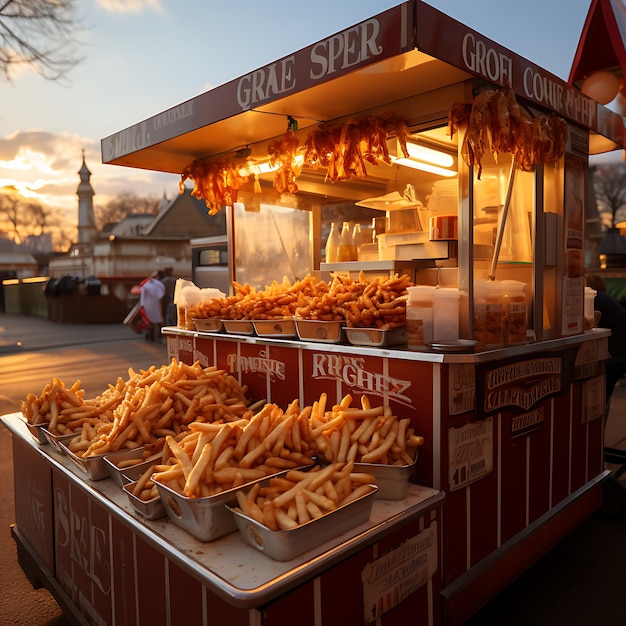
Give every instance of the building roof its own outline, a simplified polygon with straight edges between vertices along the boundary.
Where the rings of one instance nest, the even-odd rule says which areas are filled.
[[[208,210],[204,201],[198,199],[191,195],[191,189],[186,188],[183,194],[179,194],[163,207],[151,224],[144,230],[144,235],[155,237],[165,237],[188,238],[221,235],[226,234],[226,221],[225,212],[221,211],[213,216],[208,215]]]

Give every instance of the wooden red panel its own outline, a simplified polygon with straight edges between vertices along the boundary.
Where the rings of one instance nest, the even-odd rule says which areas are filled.
[[[498,486],[497,475],[498,469],[496,463],[497,459],[494,458],[494,470],[468,487],[470,496],[469,500],[470,540],[470,564],[474,565],[497,548],[497,492]]]
[[[543,411],[543,425],[524,436],[530,440],[529,490],[529,498],[528,511],[530,524],[548,511],[550,507],[550,487],[551,451],[550,428],[552,419],[551,412],[552,401],[548,400],[541,404]]]
[[[207,612],[207,626],[249,626],[251,622],[248,611],[243,609],[236,608],[229,604],[224,600],[205,588]],[[172,621],[172,625],[178,622]]]
[[[444,518],[445,537],[444,535],[442,574],[444,587],[467,571],[467,550],[466,525],[468,524],[465,488],[456,491],[447,493],[446,505],[444,513]]]
[[[110,545],[108,515],[93,503],[84,491],[69,481],[67,477],[55,471],[53,475],[54,500],[55,552],[56,577],[77,607],[92,623],[110,623],[112,615]]]
[[[48,464],[32,447],[17,436],[12,436],[14,483],[15,518],[17,527],[21,534],[28,539],[29,544],[48,569],[54,572],[53,533],[53,511],[51,487],[51,470]]]
[[[573,384],[572,395],[573,414],[576,416],[572,423],[572,451],[573,457],[576,461],[572,463],[571,469],[572,485],[572,491],[575,491],[581,487],[587,482],[586,473],[586,456],[588,441],[588,433],[587,424],[581,422],[582,400],[581,382]]]
[[[503,411],[501,421],[502,432],[501,437],[501,517],[501,542],[504,543],[526,527],[526,500],[527,478],[527,444],[526,437],[511,438],[511,418],[515,412]]]
[[[201,623],[200,618],[202,615],[202,598],[203,588],[201,583],[171,561],[168,561],[168,568],[169,592],[169,612],[171,624],[184,624]]]
[[[313,580],[300,586],[263,608],[263,613],[262,624],[269,626],[315,626],[318,622],[315,615],[314,590]],[[330,622],[333,623],[342,623],[340,622]]]
[[[133,533],[128,527],[120,523],[116,518],[112,517],[111,524],[112,569],[113,573],[112,589],[114,606],[115,624],[121,626],[133,626],[136,622],[135,570]]]
[[[89,503],[89,516],[88,520],[89,538],[89,557],[90,601],[87,614],[91,611],[90,603],[93,607],[95,613],[104,619],[103,623],[108,624],[112,622],[111,575],[109,515],[106,510],[81,491]]]
[[[206,365],[211,366],[215,365],[216,360],[215,355],[215,339],[211,337],[197,337],[196,340],[196,352],[202,354],[206,359]]]
[[[135,582],[137,589],[137,599],[138,609],[142,624],[164,624],[166,613],[165,558],[151,546],[135,534],[135,555],[136,573]]]
[[[569,391],[554,398],[553,423],[553,440],[552,497],[552,505],[554,506],[569,496],[571,492],[569,485],[570,478],[571,452],[569,443],[571,426]]]
[[[365,622],[363,614],[363,594],[360,573],[367,563],[373,560],[372,550],[363,550],[324,573],[321,579],[321,624],[340,624],[344,626],[360,626]]]

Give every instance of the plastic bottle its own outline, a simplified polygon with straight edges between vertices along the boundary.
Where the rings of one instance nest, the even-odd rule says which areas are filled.
[[[339,248],[338,259],[339,262],[356,261],[358,257],[356,246],[355,246],[349,222],[343,222]]]
[[[356,247],[357,251],[357,258],[358,256],[358,252],[360,248],[365,242],[365,236],[361,228],[361,224],[357,222],[354,226],[352,235],[353,239],[353,242]]]
[[[412,287],[407,287],[408,297],[406,309],[406,319],[407,341],[408,349],[423,349],[433,342],[433,303],[436,286],[419,285]]]
[[[336,263],[338,260],[340,241],[340,237],[338,224],[333,222],[327,240],[325,248],[325,263]]]

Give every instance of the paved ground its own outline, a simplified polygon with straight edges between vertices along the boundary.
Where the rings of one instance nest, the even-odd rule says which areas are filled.
[[[619,484],[612,493],[615,497],[607,500],[607,509],[591,517],[467,623],[467,626],[626,626],[626,602],[623,595],[623,566],[626,555],[626,517],[623,510],[626,499],[624,488]],[[8,526],[13,522],[12,467],[10,436],[6,429],[0,428],[0,518],[0,604],[0,626],[11,624],[57,626],[64,626],[68,623],[46,590],[34,591],[20,570],[15,557],[15,545],[9,535]],[[124,341],[134,342],[137,350],[145,347],[144,340],[122,325],[68,325],[52,323],[42,319],[0,314],[0,369],[3,362],[2,355],[90,343]],[[606,431],[606,444],[626,448],[626,377],[615,391]],[[620,466],[608,466],[613,470],[619,470]],[[10,593],[4,591],[8,586]]]

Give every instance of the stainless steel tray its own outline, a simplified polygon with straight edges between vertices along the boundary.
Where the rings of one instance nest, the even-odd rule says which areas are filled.
[[[374,499],[379,487],[375,485],[371,485],[371,491],[367,494],[356,500],[333,511],[290,530],[273,531],[264,525],[236,510],[229,507],[243,540],[253,547],[278,561],[288,561],[325,543],[369,520]]]
[[[187,497],[164,485],[155,481],[158,489],[164,510],[171,521],[201,541],[209,542],[235,531],[237,527],[232,513],[225,505],[236,501],[236,488],[226,491],[214,496],[199,498],[193,498]]]
[[[60,450],[81,470],[86,473],[89,478],[95,481],[104,479],[110,477],[108,468],[104,461],[106,454],[96,455],[83,458],[77,455],[68,447],[69,441],[59,441]]]
[[[276,318],[278,319],[257,320],[253,320],[254,329],[257,335],[263,337],[297,338],[296,325],[294,318]]]
[[[230,320],[222,319],[223,325],[227,333],[245,335],[255,335],[255,330],[252,321],[248,320]]]
[[[193,318],[193,322],[195,326],[197,331],[212,332],[220,332],[223,328],[223,321],[219,318],[211,317],[213,318]]]
[[[125,450],[120,452],[116,452],[106,455],[103,460],[108,472],[110,476],[118,485],[123,486],[129,481],[123,478],[128,475],[128,471],[140,465],[145,465],[146,470],[153,461],[143,462],[144,447],[140,447],[132,450]],[[142,460],[134,465],[122,468],[118,467],[118,463],[124,460],[136,460]]]
[[[349,342],[354,345],[369,346],[387,346],[398,345],[407,343],[407,334],[405,325],[400,327],[389,329],[350,327],[346,328],[347,337]]]
[[[51,433],[45,426],[42,430],[47,442],[54,446],[61,453],[65,454],[65,450],[60,446],[60,442],[67,442],[71,439],[77,435],[77,433],[63,434],[63,435]]]
[[[30,423],[24,419],[24,421],[29,431],[38,443],[43,444],[48,444],[49,442],[44,433],[43,428],[49,424],[45,423],[35,425]]]
[[[343,320],[335,321],[318,320],[296,319],[296,330],[300,340],[307,341],[325,343],[341,343],[346,341],[345,323]]]
[[[123,487],[130,503],[138,513],[147,519],[154,520],[165,517],[167,514],[161,500],[160,496],[146,501],[139,498],[132,493],[136,481],[125,484]]]
[[[411,464],[399,466],[395,465],[368,463],[355,463],[353,472],[363,472],[371,474],[375,477],[375,483],[378,487],[378,491],[376,495],[376,499],[395,500],[400,500],[406,497],[409,489],[410,480],[414,472],[416,459]]]

